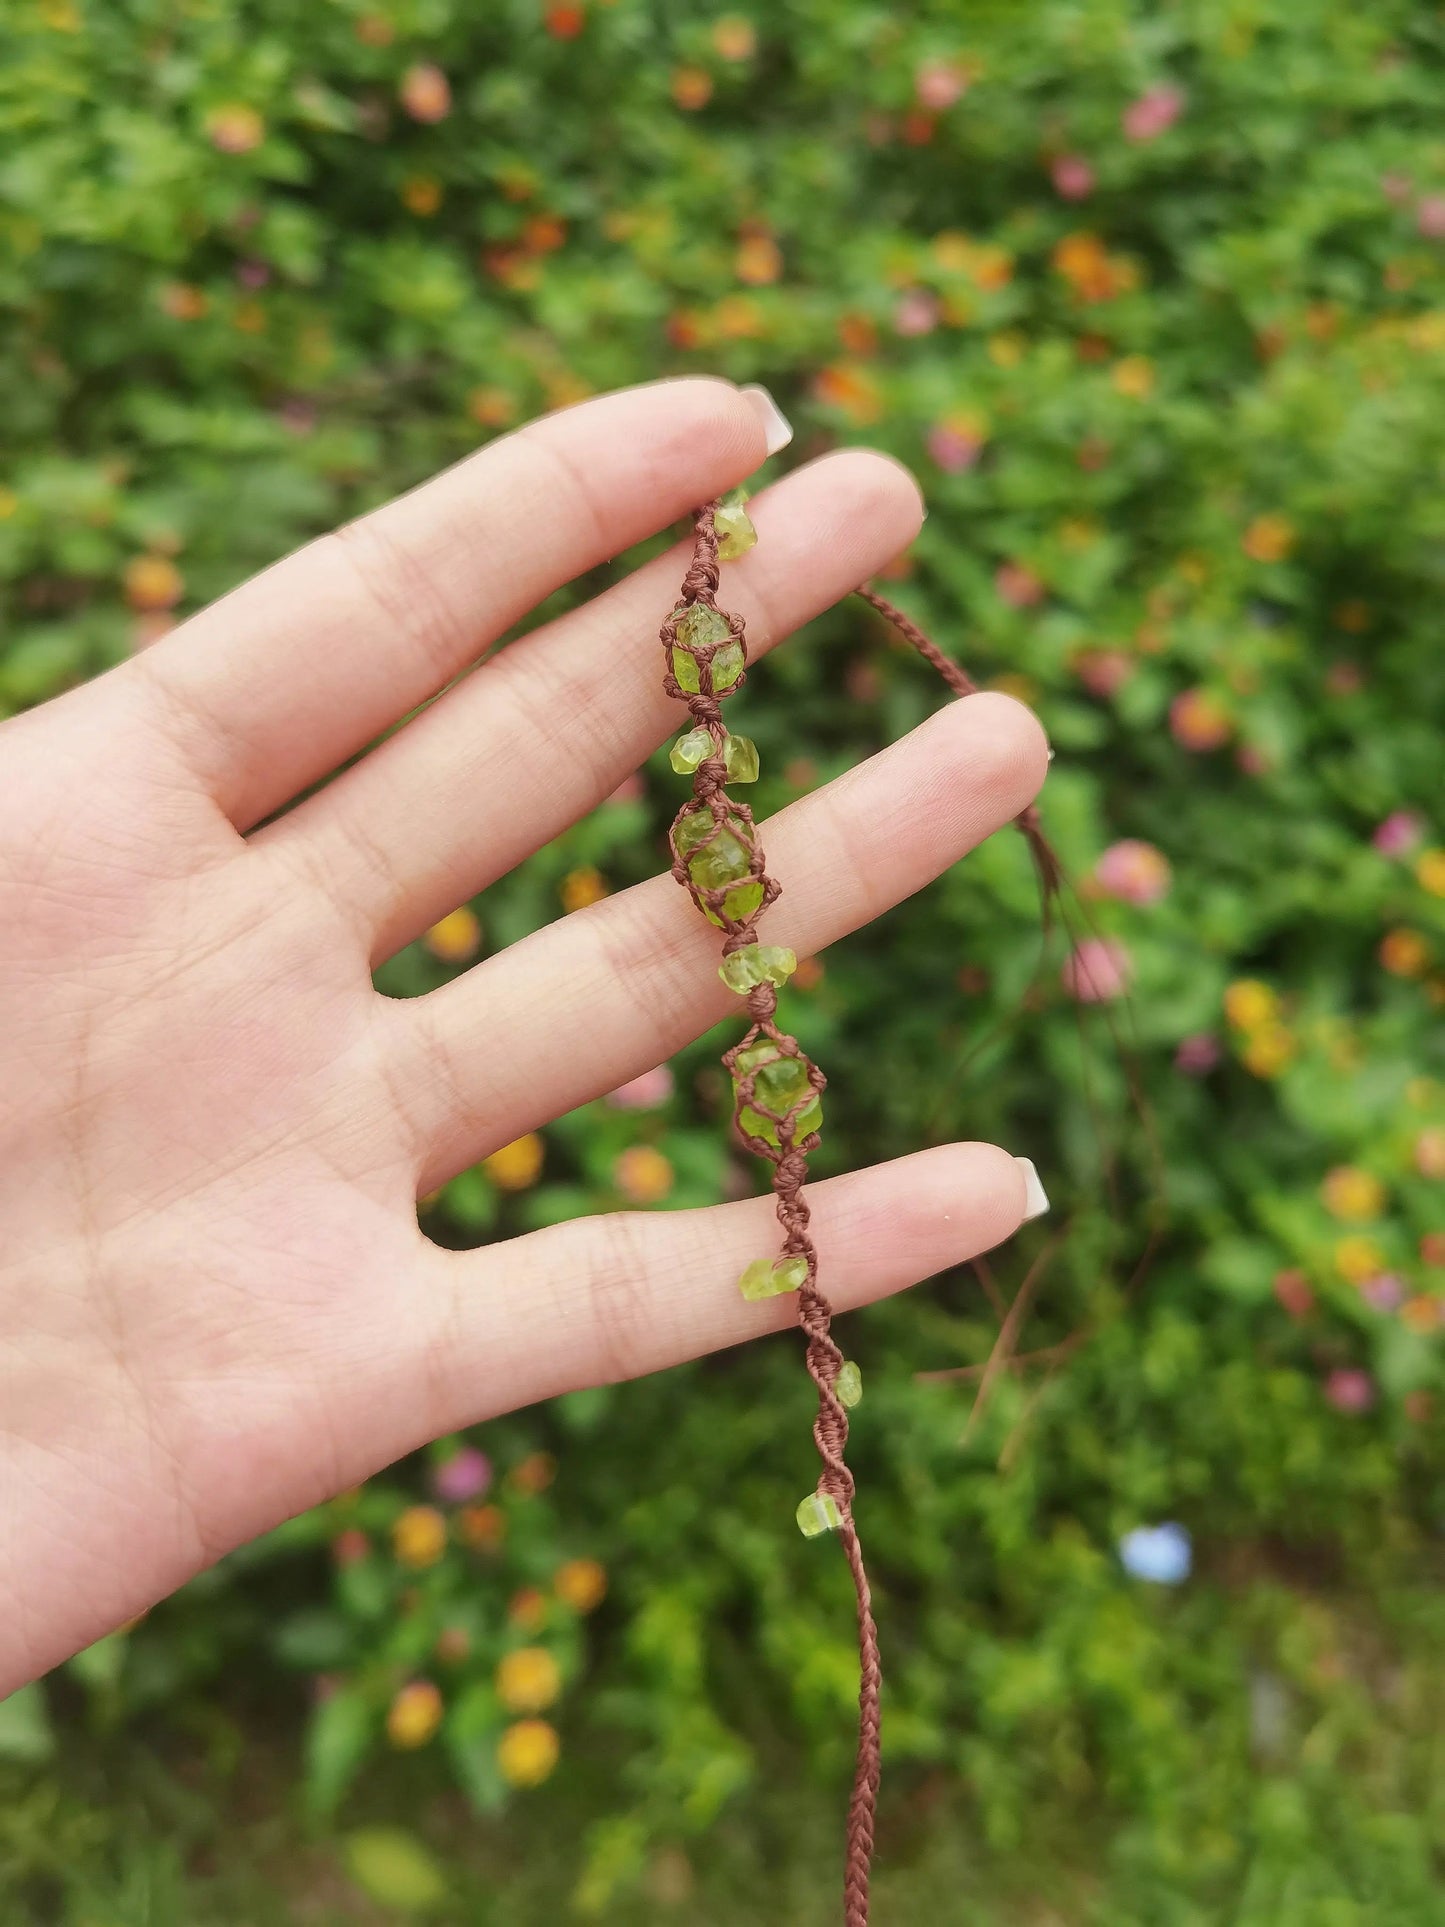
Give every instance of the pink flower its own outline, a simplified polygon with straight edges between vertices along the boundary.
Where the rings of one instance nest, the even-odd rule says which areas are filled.
[[[1295,1269],[1286,1269],[1276,1274],[1272,1282],[1272,1286],[1276,1299],[1289,1316],[1297,1320],[1303,1320],[1313,1310],[1315,1302],[1314,1295],[1303,1273]]]
[[[1206,690],[1196,688],[1181,692],[1170,705],[1170,730],[1176,741],[1190,751],[1205,751],[1219,748],[1227,741],[1231,732],[1231,720],[1220,699]]]
[[[1268,758],[1259,746],[1251,744],[1243,744],[1236,751],[1235,761],[1240,770],[1247,775],[1256,777],[1264,775],[1270,767]]]
[[[1372,841],[1374,848],[1381,853],[1391,857],[1400,857],[1408,854],[1416,848],[1423,836],[1424,824],[1420,816],[1408,811],[1397,811],[1392,813],[1379,824],[1373,834]]]
[[[935,298],[927,291],[915,289],[904,294],[895,310],[894,325],[898,335],[906,337],[924,336],[934,331],[939,320],[939,307]]]
[[[1416,226],[1421,235],[1429,239],[1445,239],[1445,194],[1433,194],[1422,197],[1416,207]]]
[[[1215,1037],[1207,1033],[1197,1033],[1183,1039],[1177,1047],[1174,1059],[1175,1068],[1185,1075],[1197,1077],[1208,1075],[1219,1063],[1221,1054],[1219,1044]]]
[[[237,264],[235,271],[238,282],[248,289],[257,290],[266,286],[271,278],[271,270],[267,263],[258,259],[248,259]]]
[[[983,447],[982,441],[956,429],[940,424],[930,430],[926,439],[926,445],[933,462],[947,473],[957,473],[965,471],[975,463]]]
[[[1091,938],[1080,941],[1062,967],[1061,980],[1066,991],[1080,1003],[1094,1003],[1115,1000],[1124,994],[1133,970],[1132,960],[1124,945],[1114,939]]]
[[[1011,607],[1018,609],[1036,606],[1047,592],[1043,581],[1024,565],[1006,561],[995,571],[994,586],[1001,599]]]
[[[477,1499],[485,1493],[492,1481],[492,1467],[485,1454],[471,1446],[464,1446],[435,1468],[432,1477],[433,1490],[444,1502],[461,1504]]]
[[[1355,1415],[1368,1411],[1374,1404],[1376,1395],[1374,1383],[1368,1372],[1355,1368],[1337,1368],[1329,1373],[1325,1382],[1325,1395],[1330,1404],[1343,1413]]]
[[[674,1092],[674,1075],[666,1063],[637,1076],[609,1094],[606,1100],[612,1107],[625,1110],[654,1108],[667,1102]]]
[[[1387,1313],[1395,1310],[1404,1302],[1406,1290],[1402,1280],[1394,1274],[1380,1273],[1364,1281],[1360,1288],[1361,1295],[1373,1309]]]
[[[1139,905],[1153,904],[1167,894],[1171,881],[1171,870],[1167,859],[1153,844],[1133,839],[1125,839],[1116,843],[1103,853],[1095,867],[1095,878],[1105,893],[1119,900]]]
[[[968,83],[967,76],[960,68],[950,63],[932,62],[919,68],[915,77],[915,91],[919,105],[931,112],[942,112],[954,104],[964,93]]]
[[[1164,86],[1149,90],[1126,109],[1122,118],[1123,133],[1131,142],[1141,143],[1155,139],[1168,130],[1181,114],[1185,103],[1182,91],[1174,86]]]
[[[1055,158],[1050,169],[1052,181],[1057,193],[1066,200],[1078,201],[1088,197],[1096,185],[1095,171],[1087,159],[1077,155],[1064,155]]]
[[[1101,699],[1107,699],[1126,683],[1134,672],[1136,664],[1127,652],[1115,649],[1084,650],[1075,660],[1073,666],[1087,692]]]
[[[1393,170],[1382,175],[1379,182],[1381,191],[1385,198],[1396,205],[1401,205],[1408,199],[1413,190],[1413,183],[1410,176]]]

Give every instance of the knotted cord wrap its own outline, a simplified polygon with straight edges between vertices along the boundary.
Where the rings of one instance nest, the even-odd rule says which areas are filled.
[[[842,1544],[856,1592],[860,1667],[858,1745],[847,1823],[844,1893],[844,1927],[867,1927],[876,1806],[881,1772],[880,1714],[881,1660],[868,1580],[853,1511],[855,1480],[845,1461],[850,1418],[835,1386],[845,1358],[831,1335],[831,1306],[818,1281],[817,1251],[809,1235],[810,1209],[804,1194],[808,1156],[821,1142],[818,1131],[803,1125],[827,1086],[824,1074],[776,1024],[777,988],[771,981],[754,984],[745,995],[750,1028],[721,1059],[734,1084],[734,1128],[748,1148],[771,1164],[777,1216],[783,1229],[782,1259],[803,1259],[807,1272],[797,1287],[798,1322],[806,1337],[806,1363],[819,1395],[813,1433],[822,1467],[815,1492],[836,1507],[836,1534]],[[713,751],[694,770],[692,799],[679,810],[669,831],[674,875],[707,918],[723,930],[723,958],[757,942],[757,920],[779,894],[780,884],[768,874],[752,811],[726,795],[726,732],[720,702],[745,682],[747,652],[744,619],[718,609],[719,545],[712,502],[694,511],[694,549],[677,604],[661,626],[665,690],[687,705],[694,724],[712,735]],[[978,693],[976,684],[903,613],[866,586],[857,592],[901,634],[960,697]],[[1063,874],[1031,804],[1015,821],[1029,842],[1046,914]],[[795,1094],[781,1111],[758,1086],[763,1072],[790,1058],[805,1069],[805,1078],[789,1080]],[[684,637],[679,629],[697,609],[711,613],[710,640],[698,640],[696,623]],[[714,663],[734,646],[741,657],[725,657],[729,680],[715,689]],[[698,878],[698,863],[712,856],[725,880]],[[686,657],[696,689],[680,682],[675,670]]]

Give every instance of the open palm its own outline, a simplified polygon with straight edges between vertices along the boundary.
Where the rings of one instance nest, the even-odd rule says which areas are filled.
[[[416,1197],[523,1132],[653,1066],[728,1012],[713,933],[667,875],[548,926],[429,996],[398,1003],[372,989],[373,967],[590,809],[675,727],[655,638],[681,569],[666,557],[455,680],[544,595],[742,479],[765,458],[765,423],[751,399],[726,383],[690,379],[604,398],[535,424],[261,575],[110,675],[0,727],[0,1574],[10,1606],[0,1630],[1,1693],[148,1605],[226,1550],[440,1434],[556,1392],[642,1373],[789,1322],[790,1300],[743,1303],[735,1274],[777,1238],[767,1198],[673,1214],[612,1213],[463,1254],[438,1250],[418,1229]],[[1009,698],[985,694],[949,708],[882,755],[764,826],[771,868],[785,884],[767,939],[812,952],[918,888],[1030,801],[1046,765],[1038,724]],[[818,1186],[813,1194],[824,1281],[840,1307],[898,1288],[1008,1236],[1024,1215],[1024,1176],[1002,1150],[948,1146]],[[726,600],[745,615],[755,659],[909,542],[920,518],[915,488],[893,463],[856,451],[801,469],[755,502],[760,546],[728,573]],[[442,696],[315,795],[276,814],[441,689]]]

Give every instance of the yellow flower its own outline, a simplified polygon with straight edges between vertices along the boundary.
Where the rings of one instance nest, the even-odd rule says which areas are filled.
[[[752,22],[739,15],[729,15],[717,21],[712,30],[713,45],[720,57],[734,62],[750,58],[756,48],[756,33]]]
[[[588,907],[608,895],[608,885],[600,873],[594,866],[583,866],[570,872],[563,878],[560,888],[560,895],[565,910],[570,913]]]
[[[536,1182],[542,1170],[544,1158],[544,1144],[537,1132],[528,1134],[499,1149],[482,1161],[482,1168],[494,1184],[505,1191],[520,1191],[528,1188]]]
[[[497,1765],[504,1779],[517,1787],[533,1787],[545,1781],[555,1769],[560,1753],[560,1743],[554,1728],[542,1719],[527,1719],[510,1726],[503,1734],[497,1749]]]
[[[401,196],[403,203],[409,211],[421,217],[428,217],[436,213],[443,199],[443,188],[441,183],[432,176],[410,176],[402,183]]]
[[[1240,541],[1246,554],[1256,561],[1271,563],[1286,560],[1295,545],[1296,532],[1292,523],[1285,516],[1270,513],[1259,516],[1250,524]]]
[[[1416,977],[1423,974],[1429,963],[1429,947],[1424,938],[1416,931],[1404,928],[1397,928],[1387,933],[1381,942],[1378,953],[1381,964],[1388,973],[1403,977]]]
[[[1152,393],[1155,383],[1155,371],[1152,362],[1145,356],[1127,356],[1116,364],[1111,372],[1111,382],[1116,391],[1123,396],[1133,399],[1145,399]]]
[[[1013,277],[1014,259],[1008,251],[995,245],[983,245],[974,249],[969,265],[971,276],[978,287],[987,291],[996,291],[1009,284]]]
[[[561,1691],[561,1674],[556,1660],[546,1648],[526,1647],[504,1655],[496,1668],[495,1683],[499,1699],[508,1711],[520,1713],[539,1713],[554,1704]]]
[[[125,597],[131,608],[142,611],[170,609],[184,594],[184,581],[174,563],[164,556],[147,554],[134,558],[125,568],[123,579]]]
[[[671,81],[672,96],[677,105],[686,111],[696,111],[706,105],[713,92],[713,80],[706,70],[695,66],[681,66],[674,71]]]
[[[216,107],[206,117],[206,130],[211,142],[219,151],[230,154],[243,154],[257,147],[265,137],[265,123],[257,110],[247,104],[233,103]]]
[[[417,1680],[403,1687],[394,1698],[388,1711],[386,1723],[387,1734],[394,1747],[406,1750],[419,1748],[433,1737],[441,1721],[443,1710],[442,1697],[437,1687],[429,1681]]]
[[[1293,1059],[1297,1051],[1297,1043],[1292,1034],[1279,1024],[1264,1025],[1250,1034],[1241,1054],[1241,1061],[1252,1074],[1267,1079],[1279,1075]]]
[[[1224,994],[1224,1009],[1227,1020],[1235,1028],[1247,1033],[1276,1022],[1279,1012],[1279,999],[1273,989],[1258,980],[1242,979],[1229,984]]]
[[[1321,1194],[1327,1209],[1337,1218],[1350,1221],[1364,1221],[1379,1217],[1385,1205],[1384,1187],[1372,1174],[1352,1166],[1340,1166],[1328,1172],[1321,1186]]]
[[[1445,897],[1445,849],[1433,848],[1423,852],[1417,861],[1415,871],[1418,882],[1429,894]]]
[[[633,1146],[623,1151],[614,1162],[613,1175],[618,1189],[630,1202],[640,1205],[655,1203],[666,1197],[672,1189],[674,1178],[673,1168],[667,1158],[652,1146]]]
[[[1357,1235],[1342,1239],[1335,1247],[1334,1260],[1336,1268],[1343,1277],[1357,1285],[1386,1269],[1386,1260],[1379,1247],[1371,1240]]]
[[[395,1522],[391,1531],[395,1556],[401,1564],[418,1569],[426,1568],[436,1564],[444,1554],[447,1541],[446,1522],[441,1512],[430,1506],[421,1505],[409,1508]]]
[[[469,906],[462,906],[442,918],[428,929],[423,940],[427,949],[440,960],[447,963],[462,963],[474,956],[481,942],[481,925],[474,911]]]
[[[558,1597],[575,1611],[583,1614],[590,1613],[600,1604],[607,1591],[607,1578],[605,1570],[599,1562],[582,1557],[564,1564],[555,1575],[554,1586]]]
[[[993,335],[988,342],[988,351],[990,358],[996,366],[1006,369],[1016,367],[1024,359],[1028,344],[1025,336],[1017,330],[1008,330]]]

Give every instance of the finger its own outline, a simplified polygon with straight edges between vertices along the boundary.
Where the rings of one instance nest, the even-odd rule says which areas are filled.
[[[760,406],[726,381],[686,378],[602,397],[530,424],[391,503],[307,546],[193,618],[126,668],[154,698],[194,772],[240,829],[246,829],[333,769],[446,684],[550,591],[660,529],[758,467],[770,449]]]
[[[770,1197],[705,1209],[662,1213],[620,1213],[568,1222],[494,1248],[435,1255],[442,1288],[410,1337],[428,1361],[427,1382],[436,1405],[426,1421],[432,1431],[454,1430],[490,1414],[581,1387],[630,1379],[796,1323],[795,1294],[751,1304],[740,1297],[736,1281],[750,1260],[777,1254],[782,1236]],[[1030,1211],[1025,1170],[1018,1160],[991,1144],[939,1146],[886,1164],[807,1187],[822,1287],[837,1312],[869,1303],[987,1250],[1014,1233]]]
[[[417,1131],[424,1192],[499,1145],[663,1060],[741,1004],[717,977],[721,938],[666,873],[545,928],[427,996],[391,1005],[393,1082]],[[984,692],[948,706],[901,741],[762,825],[759,837],[784,891],[766,917],[762,940],[811,954],[921,888],[1023,808],[1040,788],[1047,765],[1047,743],[1033,714],[1007,696]]]
[[[686,550],[675,550],[637,571],[613,589],[501,652],[315,797],[259,834],[257,843],[325,878],[328,893],[354,914],[377,963],[509,869],[607,796],[685,717],[663,690],[657,632],[685,566]],[[755,660],[899,553],[917,533],[922,511],[916,486],[901,466],[867,451],[847,451],[792,474],[749,505],[762,536],[756,549],[726,570],[721,597],[746,620],[750,659]]]

